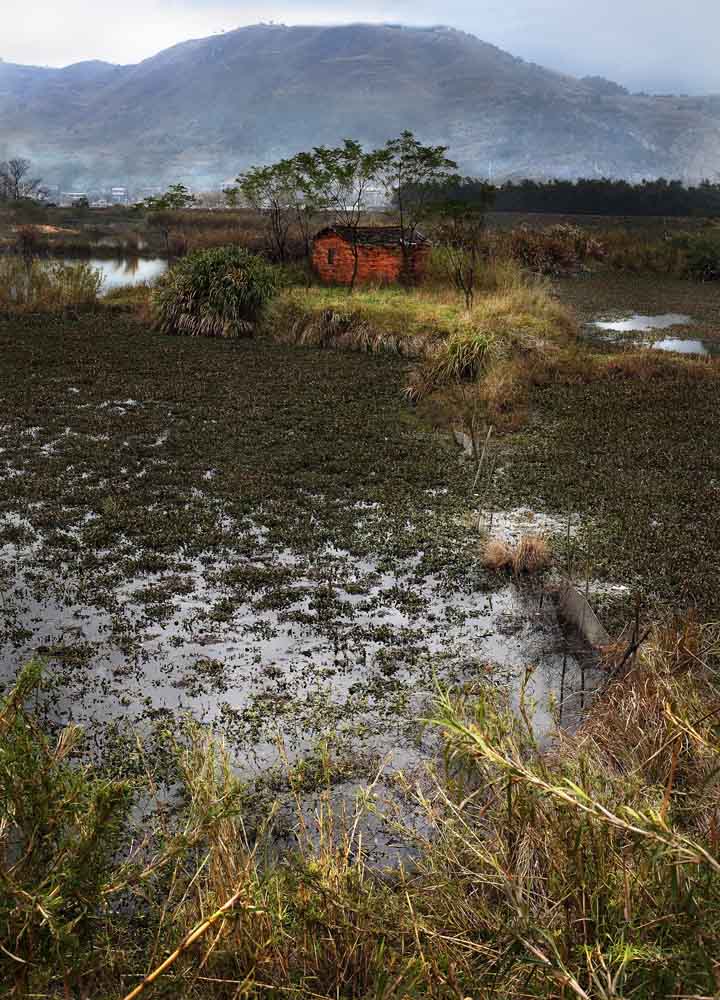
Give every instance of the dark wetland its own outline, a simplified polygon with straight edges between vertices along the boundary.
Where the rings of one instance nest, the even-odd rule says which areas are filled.
[[[40,654],[48,662],[47,712],[57,723],[73,719],[89,727],[97,752],[123,761],[136,733],[156,741],[189,715],[222,731],[242,769],[256,771],[276,759],[279,739],[294,756],[329,738],[351,768],[367,774],[369,761],[390,752],[396,767],[413,763],[423,738],[417,719],[429,710],[437,682],[471,687],[489,680],[518,693],[528,666],[538,732],[547,732],[560,706],[570,722],[598,680],[591,658],[558,627],[552,604],[538,590],[484,570],[480,562],[474,473],[446,434],[431,430],[400,398],[407,365],[396,358],[279,346],[264,339],[231,342],[160,337],[120,310],[80,317],[9,318],[0,323],[3,372],[0,394],[0,510],[2,678],[6,686],[29,655]],[[707,618],[718,613],[718,585],[709,554],[718,550],[717,481],[720,456],[716,383],[697,380],[680,364],[662,377],[537,388],[528,426],[499,440],[499,467],[482,505],[497,519],[521,508],[546,517],[568,570],[593,592],[593,601],[611,629],[619,629],[642,607],[692,607]],[[610,296],[595,278],[560,285],[585,320],[607,313]],[[696,329],[708,338],[714,304],[703,289],[676,282],[684,296],[678,304],[703,319]],[[631,287],[613,293],[619,311],[630,304]],[[634,303],[645,309],[648,298],[634,281]]]
[[[558,627],[552,602],[535,589],[482,570],[477,530],[470,527],[473,473],[448,438],[421,424],[400,399],[406,365],[391,358],[277,346],[265,340],[227,341],[160,337],[124,313],[104,309],[105,317],[16,319],[0,322],[0,349],[5,360],[0,395],[0,552],[2,556],[0,635],[3,683],[9,685],[18,667],[35,653],[48,661],[43,707],[51,722],[84,724],[94,753],[120,773],[139,765],[138,736],[148,748],[145,758],[161,766],[163,741],[190,716],[222,733],[242,773],[253,774],[277,760],[279,740],[293,759],[329,740],[344,781],[365,776],[388,753],[388,766],[412,766],[425,738],[417,720],[429,711],[438,683],[472,687],[491,681],[518,693],[528,666],[537,668],[528,684],[539,734],[547,732],[561,704],[567,722],[576,717],[597,680],[592,657]]]
[[[278,291],[251,339],[194,338],[157,333],[163,289],[183,274],[181,264],[151,298],[137,269],[138,285],[41,314],[31,301],[0,322],[0,695],[33,657],[25,712],[10,701],[4,794],[20,837],[29,787],[48,835],[27,823],[36,871],[46,878],[46,843],[59,827],[46,774],[60,774],[68,841],[101,814],[78,804],[77,781],[96,781],[99,797],[118,780],[129,813],[109,849],[129,875],[107,881],[85,944],[59,968],[56,947],[33,981],[10,965],[16,995],[90,995],[72,981],[130,1000],[152,969],[165,970],[154,995],[451,996],[561,996],[573,967],[591,995],[609,967],[625,977],[622,996],[710,996],[718,977],[708,962],[717,934],[717,704],[720,417],[718,413],[718,286],[663,276],[579,272],[554,283],[522,272],[492,273],[469,318],[449,288],[345,290],[291,285]],[[557,591],[564,578],[585,594],[598,616],[594,650],[558,619]],[[18,895],[16,927],[45,923],[33,870]],[[495,420],[481,467],[466,453],[468,414]],[[458,345],[483,362],[443,383],[440,364]],[[188,932],[210,927],[208,913],[221,921],[196,951],[183,954]],[[428,326],[442,339],[437,354],[421,353]],[[640,628],[641,650],[628,658],[627,626]],[[558,966],[537,959],[552,942]],[[242,913],[223,922],[243,891]]]

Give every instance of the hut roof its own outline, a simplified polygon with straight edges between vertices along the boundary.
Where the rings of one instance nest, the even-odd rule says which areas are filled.
[[[390,226],[358,227],[356,231],[352,227],[336,226],[329,226],[316,233],[315,240],[330,235],[336,235],[348,243],[353,243],[353,234],[356,233],[357,245],[387,247],[399,247],[402,243],[402,229],[398,226]],[[421,245],[428,245],[429,241],[423,234],[416,230],[410,245],[416,246]]]

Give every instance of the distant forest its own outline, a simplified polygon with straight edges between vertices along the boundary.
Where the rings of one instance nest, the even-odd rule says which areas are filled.
[[[491,194],[493,210],[503,212],[507,211],[570,214],[587,214],[617,216],[720,216],[720,183],[703,182],[697,186],[685,186],[681,181],[660,179],[631,184],[625,180],[595,179],[508,182],[494,189]],[[488,202],[488,183],[465,177],[454,185],[450,197],[454,202]]]

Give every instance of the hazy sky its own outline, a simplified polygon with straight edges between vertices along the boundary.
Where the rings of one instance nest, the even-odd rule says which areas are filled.
[[[6,61],[59,66],[86,59],[99,58],[114,62],[136,62],[174,43],[257,22],[272,20],[289,24],[319,24],[355,21],[396,21],[412,24],[448,24],[468,31],[521,57],[576,75],[601,74],[639,91],[700,93],[720,92],[720,59],[717,54],[720,34],[720,0],[550,0],[368,0],[341,4],[312,0],[270,0],[265,4],[227,0],[23,0],[5,0],[23,11],[4,20],[0,54]]]

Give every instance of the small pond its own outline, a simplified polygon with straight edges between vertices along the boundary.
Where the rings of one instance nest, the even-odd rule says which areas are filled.
[[[597,320],[592,325],[597,329],[609,332],[620,333],[649,332],[654,330],[665,329],[675,326],[686,325],[691,322],[691,317],[683,314],[666,314],[653,316],[639,314],[635,314],[619,320]]]
[[[669,338],[647,343],[646,345],[658,350],[697,355],[708,357],[720,357],[720,344],[714,342],[688,338]]]
[[[126,285],[136,285],[154,281],[168,269],[168,261],[160,258],[149,259],[137,257],[130,257],[119,259],[89,259],[88,264],[103,274],[103,292],[107,292],[115,288]]]
[[[618,320],[596,320],[591,325],[591,339],[597,339],[606,344],[628,344],[632,346],[646,347],[657,350],[710,357],[720,357],[720,343],[689,337],[679,336],[656,339],[651,335],[656,332],[691,324],[693,318],[684,314],[669,313],[660,315],[634,314]],[[644,337],[622,336],[633,334],[650,334]]]

